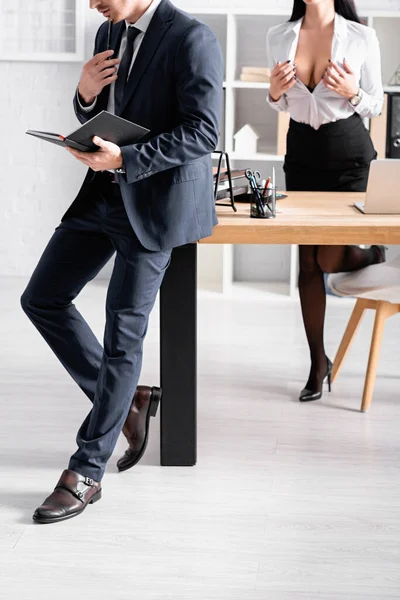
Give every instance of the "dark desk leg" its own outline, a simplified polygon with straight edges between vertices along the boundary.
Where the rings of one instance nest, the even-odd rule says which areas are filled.
[[[196,275],[197,257],[197,244],[194,243],[174,249],[170,266],[165,274],[160,293],[160,372],[163,395],[161,405],[161,466],[191,466],[196,464],[197,438],[197,424],[196,420],[197,402],[197,379],[196,330],[197,326],[196,305],[197,279]]]

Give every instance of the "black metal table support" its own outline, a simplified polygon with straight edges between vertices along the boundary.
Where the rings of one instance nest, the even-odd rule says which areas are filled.
[[[164,277],[160,292],[160,376],[163,393],[161,404],[161,466],[192,466],[196,464],[197,454],[197,330],[197,297],[197,244],[193,243],[173,250],[171,263]]]

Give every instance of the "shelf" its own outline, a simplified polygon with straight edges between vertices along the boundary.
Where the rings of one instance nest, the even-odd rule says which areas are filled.
[[[225,81],[223,83],[223,88],[226,89],[269,89],[270,85],[269,83],[259,82],[247,82],[235,80],[231,82]],[[383,85],[384,92],[400,92],[400,85]]]
[[[230,154],[230,160],[238,160],[261,161],[275,161],[279,162],[284,160],[284,155],[279,155],[264,153],[247,154],[237,153],[234,152]]]
[[[199,6],[195,6],[190,9],[191,14],[217,15],[224,16],[230,15],[237,16],[278,16],[289,17],[291,12],[291,7],[285,8],[286,7],[265,9],[253,8],[246,8],[242,9],[238,8],[211,7]],[[400,14],[398,10],[385,10],[363,9],[359,9],[359,14],[364,17],[384,17],[388,18],[395,17],[400,17]],[[187,3],[183,0],[176,0],[174,4],[183,10],[187,10]]]
[[[388,85],[384,85],[383,88],[384,92],[400,92],[400,85],[391,85],[393,86]]]
[[[268,65],[265,40],[268,29],[288,19],[291,11],[289,6],[267,8],[266,3],[248,8],[242,2],[242,8],[236,8],[234,3],[226,4],[226,8],[221,8],[217,1],[208,8],[203,6],[190,11],[202,16],[202,20],[211,26],[220,42],[225,59],[223,124],[220,143],[229,154],[232,169],[252,168],[264,173],[271,172],[275,166],[277,187],[283,190],[285,186],[283,168],[285,148],[283,141],[285,136],[288,114],[275,111],[268,107],[266,99],[271,84],[260,81],[241,81],[240,76],[244,67],[252,66],[265,69]],[[200,262],[206,281],[212,280],[219,291],[241,295],[256,294],[262,303],[266,294],[279,300],[283,298],[297,298],[298,258],[297,246],[270,248],[266,259],[261,249],[246,247],[230,247],[228,252],[223,247],[215,246],[206,254],[203,249]],[[398,66],[400,51],[400,10],[386,10],[360,9],[359,13],[366,23],[375,29],[380,44],[383,81],[388,82]],[[247,145],[238,145],[235,153],[235,134],[246,124],[251,125],[258,137],[256,152],[251,153]],[[239,280],[246,278],[259,280],[262,273],[262,281],[272,280],[265,284],[257,284],[233,281],[236,274]],[[400,85],[385,84],[383,88],[385,92],[400,92]],[[266,268],[269,259],[274,267],[280,265],[285,273],[283,282],[276,282],[282,274],[280,269]],[[216,166],[219,155],[213,154],[213,165]],[[175,4],[185,4],[184,0],[175,0]],[[329,296],[327,302],[339,299]]]
[[[232,82],[224,81],[223,84],[223,88],[226,89],[230,88],[237,89],[269,89],[270,85],[269,83],[259,82],[248,82],[236,80]],[[383,85],[384,92],[400,92],[400,85]]]
[[[284,160],[284,155],[278,155],[270,153],[261,153],[263,152],[252,154],[248,154],[231,152],[229,155],[230,160],[260,161],[275,161],[280,162]],[[219,160],[220,156],[220,153],[212,153],[212,160]]]
[[[268,282],[257,282],[237,281],[233,281],[231,289],[231,296],[232,296],[238,299],[245,298],[251,296],[254,301],[266,302],[266,299],[281,302],[285,299],[289,302],[291,301],[290,291],[290,287],[289,283],[272,281]]]
[[[230,83],[226,83],[226,87],[247,89],[269,89],[270,85],[270,83],[260,82],[251,82],[235,80],[236,81],[234,81]]]

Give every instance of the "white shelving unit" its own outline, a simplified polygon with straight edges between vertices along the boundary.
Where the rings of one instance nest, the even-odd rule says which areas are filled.
[[[244,82],[239,79],[242,66],[267,66],[266,45],[266,35],[269,28],[288,19],[290,14],[284,9],[249,9],[192,7],[190,13],[211,27],[221,44],[225,61],[224,104],[219,148],[228,151],[233,168],[257,168],[266,178],[275,165],[277,186],[284,190],[283,156],[277,154],[277,136],[278,114],[267,106],[266,99],[269,83]],[[270,289],[293,295],[297,293],[297,247],[271,246],[238,246],[234,248],[226,246],[199,247],[199,280],[201,285],[223,292],[229,292],[235,280],[259,282],[263,280],[261,267],[256,273],[254,265],[260,266],[264,259],[267,266]],[[381,48],[383,82],[385,91],[398,91],[400,87],[386,85],[400,61],[400,11],[361,10],[359,14],[365,22],[376,29]],[[257,153],[249,155],[234,150],[234,133],[247,123],[251,124],[259,135]],[[249,257],[246,265],[245,254]]]
[[[84,13],[86,9],[85,3],[80,0],[36,0],[32,3],[25,0],[0,0],[0,60],[9,61],[64,62],[80,62],[84,60]]]

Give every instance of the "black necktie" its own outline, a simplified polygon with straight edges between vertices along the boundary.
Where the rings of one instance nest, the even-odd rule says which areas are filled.
[[[115,83],[115,114],[119,115],[123,99],[126,83],[128,79],[130,67],[131,66],[134,50],[134,40],[141,32],[140,30],[132,26],[130,26],[127,31],[127,41],[124,53],[117,73],[118,77]]]

